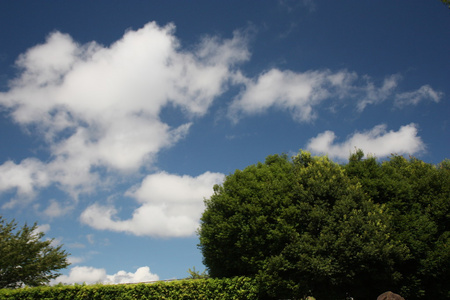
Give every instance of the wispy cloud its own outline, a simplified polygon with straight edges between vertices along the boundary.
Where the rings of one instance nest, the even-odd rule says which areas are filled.
[[[333,104],[344,101],[348,104],[355,103],[357,112],[363,112],[367,106],[380,104],[388,100],[393,101],[395,106],[415,105],[422,101],[429,100],[437,103],[442,96],[442,92],[436,91],[426,84],[413,92],[399,92],[398,87],[401,75],[388,75],[380,85],[376,85],[371,77],[366,75],[361,76],[354,72],[343,70],[334,72],[330,70],[317,70],[302,72],[295,72],[287,70],[272,69],[253,79],[242,76],[234,77],[235,83],[244,85],[243,90],[234,100],[229,109],[228,116],[235,122],[247,115],[263,114],[272,109],[284,110],[290,112],[294,120],[301,122],[309,122],[316,119],[321,104],[326,101],[333,101]]]
[[[70,243],[72,244],[68,244],[67,247],[70,248],[85,248],[86,246],[85,244],[81,243]]]
[[[370,78],[367,77],[367,84],[365,88],[365,96],[358,101],[357,107],[359,111],[363,111],[368,105],[376,105],[389,99],[393,101],[394,105],[399,108],[409,105],[417,105],[421,102],[426,101],[430,101],[438,103],[443,96],[442,92],[434,90],[430,85],[422,85],[419,89],[408,92],[399,92],[397,89],[399,82],[402,78],[401,76],[397,74],[385,78],[384,82],[380,87],[376,87]]]
[[[382,85],[378,87],[373,83],[372,79],[368,76],[364,76],[365,84],[358,88],[359,92],[357,95],[359,98],[357,103],[357,107],[358,111],[362,111],[369,105],[373,105],[378,104],[385,101],[394,94],[395,89],[396,89],[401,78],[397,73],[396,75],[392,75],[385,78]]]
[[[396,95],[394,102],[395,106],[399,107],[403,107],[407,105],[417,105],[423,101],[431,101],[437,103],[441,100],[444,94],[442,92],[434,90],[431,86],[425,85],[417,90],[411,92],[407,92],[401,93]]]
[[[308,9],[311,12],[315,11],[317,7],[316,1],[312,0],[279,0],[278,2],[280,6],[289,12],[291,12],[299,8],[300,7],[304,7]]]
[[[58,201],[54,199],[53,199],[49,201],[51,202],[48,206],[43,212],[44,215],[50,218],[54,218],[63,216],[70,212],[74,207],[75,206],[71,203],[63,203]]]
[[[332,158],[336,158],[342,160],[347,159],[352,152],[357,148],[362,149],[365,153],[372,154],[378,157],[384,157],[393,153],[402,154],[415,154],[426,149],[422,140],[418,135],[417,125],[412,123],[411,124],[403,126],[397,131],[387,131],[387,126],[383,124],[376,126],[370,130],[362,132],[355,132],[344,141],[339,143],[335,142],[336,136],[334,132],[330,131],[326,131],[309,140],[306,146],[307,149],[316,154],[326,154]]]
[[[74,256],[69,256],[68,258],[68,262],[72,265],[78,264],[84,261],[85,259],[84,257]]]

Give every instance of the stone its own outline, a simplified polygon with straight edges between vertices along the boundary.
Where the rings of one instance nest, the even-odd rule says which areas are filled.
[[[388,291],[384,293],[377,297],[377,300],[405,300],[404,298],[399,295],[392,292],[390,291]]]

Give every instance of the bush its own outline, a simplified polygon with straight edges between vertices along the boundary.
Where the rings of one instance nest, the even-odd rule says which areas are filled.
[[[89,300],[102,299],[121,299],[125,300],[144,299],[203,299],[207,300],[212,299],[258,299],[258,288],[253,279],[246,277],[233,277],[235,278],[184,280],[168,282],[159,282],[148,284],[108,285],[80,285],[44,287],[23,288],[14,290],[4,289],[0,290],[0,300],[31,299]]]

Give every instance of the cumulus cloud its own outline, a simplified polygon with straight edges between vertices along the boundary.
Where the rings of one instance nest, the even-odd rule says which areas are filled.
[[[81,266],[77,266],[72,268],[71,269],[69,275],[62,275],[55,279],[51,284],[63,283],[67,284],[82,283],[90,284],[103,282],[106,278],[106,269],[99,269],[91,267]]]
[[[264,112],[272,107],[289,110],[297,121],[309,121],[315,118],[316,113],[313,109],[324,100],[328,98],[332,95],[335,97],[342,97],[348,93],[351,84],[358,75],[347,71],[333,72],[328,70],[322,71],[312,71],[301,73],[272,69],[261,75],[255,80],[244,78],[240,81],[246,86],[241,94],[237,96],[230,107],[230,116],[235,119],[239,118],[241,114],[256,114]]]
[[[347,159],[351,153],[356,148],[362,149],[366,153],[370,153],[376,156],[381,157],[389,155],[392,153],[403,154],[414,154],[419,152],[425,150],[425,146],[422,140],[417,134],[418,129],[416,124],[413,123],[403,126],[402,125],[398,131],[388,130],[385,124],[378,125],[369,131],[361,132],[356,132],[341,143],[335,143],[336,136],[334,132],[330,131],[326,131],[309,140],[306,146],[307,149],[314,153],[321,154],[326,154],[332,158],[343,159]]]
[[[233,100],[229,110],[229,117],[235,121],[239,120],[242,116],[247,115],[261,114],[272,108],[289,111],[295,120],[301,122],[308,122],[313,120],[317,117],[319,105],[326,100],[333,99],[334,104],[343,99],[356,103],[356,108],[360,113],[369,105],[376,105],[389,99],[393,100],[395,105],[399,107],[410,104],[416,104],[427,99],[438,103],[443,93],[434,90],[428,85],[423,86],[417,90],[401,94],[397,89],[401,76],[397,75],[387,76],[378,87],[369,76],[360,76],[356,73],[343,70],[335,72],[328,70],[321,70],[302,72],[296,72],[285,70],[272,69],[253,79],[242,76],[234,76],[235,83],[244,85],[243,91]]]
[[[24,201],[30,201],[35,195],[37,189],[45,187],[49,185],[50,179],[48,175],[44,164],[36,159],[28,158],[23,160],[20,164],[17,164],[12,161],[7,161],[0,166],[0,193],[16,189],[16,197],[12,198],[9,202],[3,204],[2,208],[12,208],[17,204]]]
[[[96,204],[90,206],[81,214],[81,221],[97,229],[131,233],[135,235],[141,235],[160,237],[174,237],[189,236],[194,234],[199,224],[199,219],[204,209],[204,199],[212,194],[214,185],[223,182],[224,174],[207,172],[196,177],[175,175],[162,172],[146,176],[140,185],[129,190],[126,195],[135,199],[142,205],[133,212],[133,216],[127,220],[119,220],[117,216],[118,211],[115,207]]]
[[[107,279],[106,283],[135,283],[151,281],[155,281],[159,280],[159,276],[150,272],[150,268],[146,266],[147,267],[141,267],[137,269],[135,273],[120,271],[113,275],[107,275]]]
[[[158,152],[173,145],[188,134],[192,117],[204,115],[215,98],[226,90],[228,82],[235,72],[234,66],[250,58],[245,38],[237,32],[229,39],[206,37],[190,51],[183,50],[174,35],[175,27],[170,24],[162,28],[152,21],[139,30],[128,30],[121,39],[109,46],[100,45],[95,42],[79,45],[69,35],[58,32],[51,33],[44,43],[31,48],[19,57],[17,65],[21,71],[19,76],[10,82],[8,91],[0,93],[0,106],[8,110],[12,119],[35,135],[39,135],[46,144],[51,158],[44,163],[36,159],[27,159],[19,163],[5,162],[0,168],[6,180],[0,182],[0,192],[16,188],[17,194],[31,198],[36,190],[54,183],[76,197],[78,193],[91,191],[103,181],[99,179],[98,169],[106,170],[107,174],[125,174],[152,164]],[[171,105],[183,111],[186,117],[184,124],[173,126],[162,121],[159,114],[162,108]]]
[[[69,275],[62,275],[57,278],[50,283],[55,284],[61,283],[68,284],[73,284],[77,283],[80,284],[84,283],[89,284],[99,283],[108,284],[131,283],[137,283],[142,282],[155,281],[159,280],[159,276],[150,272],[150,268],[146,266],[138,268],[135,273],[123,271],[120,271],[112,275],[108,275],[105,269],[85,266],[78,266],[71,268]]]

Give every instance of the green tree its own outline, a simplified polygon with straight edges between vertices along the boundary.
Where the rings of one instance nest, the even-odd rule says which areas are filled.
[[[392,215],[394,233],[392,237],[407,246],[410,254],[404,262],[396,265],[396,269],[402,276],[398,284],[398,291],[409,299],[450,299],[450,289],[447,284],[450,277],[450,163],[447,159],[437,166],[425,163],[413,157],[408,160],[401,156],[394,155],[387,161],[380,163],[373,157],[363,160],[361,155],[353,154],[346,166],[347,174],[356,181],[360,182],[365,192],[370,195],[374,202],[385,205]]]
[[[56,271],[67,267],[69,264],[67,260],[68,253],[61,249],[62,245],[54,247],[51,244],[53,240],[42,240],[44,233],[38,232],[36,223],[32,226],[25,225],[19,230],[17,230],[17,224],[14,220],[8,223],[0,215],[0,288],[15,288],[23,286],[37,286],[46,284],[52,279],[60,275]]]
[[[427,276],[431,278],[447,274],[448,266],[448,194],[445,202],[447,179],[433,172],[439,169],[442,173],[449,164],[439,168],[433,167],[416,160],[414,172],[419,179],[424,173],[423,167],[433,174],[428,180],[431,185],[428,189],[425,182],[416,185],[421,187],[421,191],[411,192],[410,187],[398,180],[398,174],[393,171],[401,160],[397,155],[387,164],[380,164],[373,158],[363,160],[362,150],[351,156],[349,165],[339,165],[324,157],[313,157],[307,152],[302,152],[291,160],[286,156],[269,156],[264,163],[258,163],[228,176],[222,186],[216,185],[212,197],[205,201],[206,209],[202,216],[199,232],[200,248],[209,273],[213,277],[228,277],[240,275],[255,276],[260,282],[262,297],[299,298],[310,295],[320,299],[343,299],[347,296],[363,299],[373,298],[387,290],[400,290],[410,293],[408,299],[420,298],[413,286],[426,284],[417,280]],[[423,202],[440,194],[439,206],[427,206],[436,223],[437,228],[430,225],[427,218],[420,215],[420,208],[416,208],[410,217],[398,218],[411,210],[400,201],[405,193],[417,195],[422,193]],[[429,230],[434,228],[447,233],[439,236],[435,246],[425,246],[435,235],[429,237]],[[416,238],[422,242],[412,247],[415,233],[426,236]],[[413,261],[421,261],[422,270],[408,264]],[[393,190],[399,197],[395,198],[389,197]],[[385,185],[390,187],[384,190],[378,188]],[[386,165],[386,172],[380,169]]]
[[[450,0],[441,0],[442,2],[443,3],[448,6],[449,9],[450,7]]]
[[[205,279],[210,278],[205,269],[203,272],[201,272],[196,270],[195,265],[192,270],[190,268],[188,269],[189,277],[186,278],[189,279]]]

